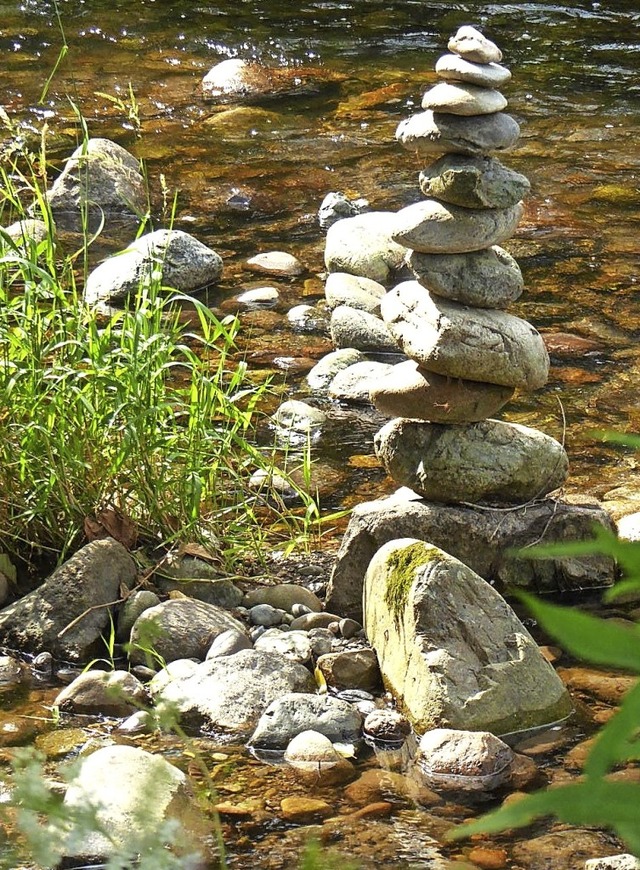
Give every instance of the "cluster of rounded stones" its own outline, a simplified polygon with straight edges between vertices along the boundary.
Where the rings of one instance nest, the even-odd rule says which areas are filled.
[[[511,72],[500,64],[502,51],[473,27],[462,27],[448,43],[449,53],[437,60],[436,73],[442,81],[427,90],[421,103],[424,111],[401,122],[395,134],[403,146],[419,155],[441,155],[419,173],[419,184],[425,198],[397,212],[391,238],[408,249],[407,262],[415,278],[393,287],[381,301],[381,315],[390,333],[409,360],[395,366],[371,388],[371,400],[380,411],[394,417],[375,437],[376,452],[392,478],[430,500],[443,502],[518,503],[545,495],[565,482],[569,462],[560,442],[531,428],[490,419],[510,400],[516,390],[539,390],[548,379],[549,358],[541,336],[532,325],[505,310],[523,291],[523,277],[516,260],[499,245],[513,235],[523,212],[523,198],[530,189],[527,178],[505,166],[492,154],[511,148],[520,136],[517,122],[503,111],[508,103],[498,88],[510,80]]]

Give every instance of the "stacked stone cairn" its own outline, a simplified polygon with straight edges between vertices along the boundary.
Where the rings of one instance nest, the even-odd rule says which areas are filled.
[[[416,279],[398,284],[381,302],[382,318],[410,361],[396,367],[370,391],[377,409],[396,417],[375,436],[376,451],[392,478],[423,496],[439,502],[520,504],[544,495],[562,485],[568,473],[568,460],[561,443],[536,430],[491,419],[510,399],[515,390],[536,390],[548,381],[549,358],[540,334],[527,322],[504,310],[524,289],[519,265],[499,244],[513,235],[523,211],[522,198],[529,190],[528,179],[506,167],[489,152],[513,146],[520,130],[515,120],[502,111],[508,102],[495,87],[509,81],[511,73],[497,62],[503,57],[500,49],[472,27],[464,27],[448,42],[451,53],[438,60],[435,71],[444,80],[427,91],[421,103],[425,111],[401,123],[396,134],[403,145],[421,155],[446,153],[420,173],[419,184],[426,198],[398,212],[392,238],[411,250],[407,261]]]

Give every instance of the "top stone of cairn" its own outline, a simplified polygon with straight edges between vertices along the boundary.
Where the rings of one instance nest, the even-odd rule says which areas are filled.
[[[448,49],[468,61],[483,64],[502,61],[502,52],[497,46],[476,29],[470,26],[462,26],[448,42]]]

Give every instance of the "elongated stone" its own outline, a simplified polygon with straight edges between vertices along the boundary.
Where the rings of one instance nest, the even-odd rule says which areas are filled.
[[[483,308],[505,308],[520,296],[524,287],[523,277],[516,260],[501,247],[494,246],[482,250],[458,254],[428,254],[412,251],[407,262],[418,281],[431,293],[465,305]]]
[[[443,203],[434,199],[427,199],[403,208],[397,213],[392,238],[401,245],[423,253],[460,253],[483,249],[502,242],[514,234],[523,211],[523,205],[519,203],[507,209],[471,209]]]
[[[449,41],[447,46],[450,51],[471,62],[480,63],[500,62],[502,58],[502,51],[491,41],[475,28],[471,26],[464,26],[459,28],[457,32]]]
[[[355,309],[345,305],[339,305],[332,313],[330,327],[332,342],[336,348],[354,348],[361,351],[386,352],[398,352],[398,345],[382,319],[366,312]]]
[[[382,316],[391,334],[406,354],[425,368],[443,375],[533,390],[545,385],[548,376],[549,358],[541,336],[530,323],[503,311],[468,308],[432,295],[416,281],[408,281],[400,284],[386,295],[381,306]]]
[[[435,66],[436,73],[439,77],[448,81],[460,81],[485,87],[497,88],[507,83],[512,77],[509,69],[497,63],[474,63],[454,54],[447,54],[440,57]]]
[[[530,183],[525,176],[506,167],[497,159],[488,157],[448,154],[431,164],[420,173],[419,178],[420,187],[425,196],[435,198],[448,203],[469,208],[508,208],[519,202],[529,193]]]
[[[507,105],[507,99],[497,90],[466,83],[454,83],[442,82],[430,88],[424,95],[421,104],[423,109],[430,109],[434,111],[466,116],[484,115],[502,111]]]
[[[520,504],[545,495],[562,485],[568,473],[568,457],[559,442],[538,430],[516,424],[490,420],[454,427],[420,421],[397,418],[385,425],[375,436],[374,443],[376,454],[394,480],[429,500],[446,503]]]
[[[455,424],[476,422],[495,415],[509,400],[514,393],[513,388],[465,380],[449,378],[421,369],[416,362],[410,360],[394,365],[389,372],[376,380],[370,390],[371,400],[377,409],[388,416],[420,419],[438,423]]]
[[[428,543],[404,537],[384,545],[371,560],[365,579],[365,624],[367,635],[378,655],[385,685],[419,733],[440,727],[490,731],[497,735],[548,724],[570,714],[572,707],[567,691],[552,667],[544,659],[532,637],[499,593],[461,562]]]
[[[504,151],[513,147],[518,140],[520,133],[520,126],[510,115],[500,112],[473,117],[465,117],[447,113],[434,113],[431,109],[401,121],[397,128],[395,137],[404,147],[422,156],[447,153],[457,153],[475,155],[486,154],[495,151]]]

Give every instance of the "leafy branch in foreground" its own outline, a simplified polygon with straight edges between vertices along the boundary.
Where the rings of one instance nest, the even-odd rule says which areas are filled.
[[[626,694],[618,711],[600,731],[585,762],[584,776],[580,781],[535,793],[455,829],[450,835],[451,839],[459,839],[479,833],[490,833],[528,825],[538,817],[552,815],[569,824],[605,826],[614,830],[635,856],[640,857],[640,783],[613,781],[606,777],[618,766],[632,760],[640,760],[640,682]],[[614,668],[624,668],[640,675],[640,627],[625,627],[579,612],[539,601],[529,595],[520,595],[540,625],[568,651],[584,660]],[[640,546],[635,544],[636,563],[640,565]],[[636,589],[640,586],[636,575],[632,582]],[[554,550],[567,554],[564,546]]]

